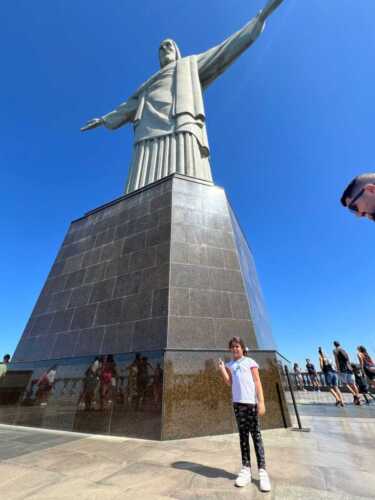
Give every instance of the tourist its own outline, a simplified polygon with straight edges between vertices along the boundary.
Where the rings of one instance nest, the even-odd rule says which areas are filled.
[[[147,356],[142,356],[138,364],[137,383],[137,390],[139,399],[138,400],[138,409],[141,409],[143,406],[147,391],[150,384],[150,378],[151,380],[150,374],[153,373],[154,369],[148,360]]]
[[[249,357],[244,356],[245,345],[242,339],[238,337],[233,337],[229,343],[229,347],[232,353],[232,361],[226,364],[220,359],[218,365],[223,378],[226,384],[231,385],[232,389],[232,397],[234,410],[239,432],[242,461],[242,468],[235,482],[236,486],[241,487],[245,486],[251,482],[250,454],[249,433],[251,434],[254,445],[257,460],[261,490],[266,492],[271,490],[271,483],[266,468],[264,450],[258,417],[265,415],[265,406],[262,386],[259,375],[257,363]]]
[[[54,365],[46,371],[42,375],[37,382],[36,399],[41,406],[46,406],[50,394],[54,384],[57,370],[57,365]]]
[[[295,376],[295,380],[297,388],[297,389],[302,391],[306,391],[304,387],[304,382],[302,372],[298,364],[299,363],[294,363],[293,370]]]
[[[367,173],[355,177],[346,188],[341,198],[341,202],[344,207],[346,207],[353,213],[360,217],[366,217],[371,220],[375,221],[375,173]]]
[[[155,405],[160,403],[162,399],[163,377],[163,370],[160,363],[157,363],[153,376],[153,393]]]
[[[7,354],[3,356],[3,361],[4,362],[0,363],[0,378],[6,374],[8,367],[8,366],[10,363],[11,356],[8,354]]]
[[[358,388],[355,383],[355,379],[351,365],[349,356],[345,350],[341,347],[338,341],[333,342],[334,348],[333,353],[335,358],[335,362],[337,371],[339,373],[342,384],[346,386],[353,396],[353,403],[356,405],[360,405],[360,400]]]
[[[357,347],[357,354],[361,368],[363,372],[366,376],[370,385],[375,388],[375,364],[374,362],[368,353],[366,348],[361,345]]]
[[[138,406],[138,386],[137,382],[138,378],[138,367],[141,361],[141,355],[138,353],[136,353],[134,361],[125,369],[125,372],[128,372],[127,393],[127,403],[129,407],[133,409],[134,405],[134,402],[136,402],[136,406]]]
[[[100,371],[100,407],[102,411],[107,405],[111,406],[112,404],[117,382],[117,368],[114,359],[113,355],[109,354],[110,355],[105,356],[103,362],[102,367]]]
[[[329,388],[329,390],[334,397],[336,402],[336,406],[344,407],[344,402],[342,394],[338,386],[338,377],[336,372],[333,367],[332,363],[324,354],[320,346],[318,350],[319,356],[320,368],[324,375],[326,384]]]
[[[352,368],[355,379],[355,382],[359,390],[359,393],[362,394],[365,400],[366,404],[370,404],[369,396],[373,400],[374,398],[372,395],[369,391],[369,385],[368,385],[366,377],[363,372],[360,365],[353,363],[351,363]]]
[[[320,391],[320,385],[315,367],[311,362],[310,359],[306,359],[306,369],[308,373],[308,376],[311,382],[312,386],[315,390]]]
[[[92,410],[95,403],[96,394],[99,384],[100,379],[99,378],[100,369],[101,365],[101,361],[100,357],[96,357],[92,363],[89,366],[85,372],[82,391],[78,403],[78,407],[83,401],[84,409],[87,411]]]

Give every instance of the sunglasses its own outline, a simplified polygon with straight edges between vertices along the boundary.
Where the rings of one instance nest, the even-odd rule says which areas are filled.
[[[361,189],[357,195],[353,198],[348,206],[348,209],[353,212],[355,213],[359,213],[358,207],[355,204],[356,201],[364,194],[365,190],[364,188],[362,189]]]

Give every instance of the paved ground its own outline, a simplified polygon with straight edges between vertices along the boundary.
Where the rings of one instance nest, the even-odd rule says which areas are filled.
[[[261,494],[256,480],[248,488],[238,489],[232,485],[239,466],[238,436],[234,435],[165,442],[154,442],[131,439],[96,437],[0,426],[0,485],[6,499],[50,500],[69,499],[102,500],[113,499],[176,499],[180,500],[211,499],[219,500],[240,498],[255,499],[348,499],[375,498],[375,478],[374,474],[375,452],[375,403],[369,407],[348,407],[338,413],[326,395],[321,395],[321,400],[311,404],[311,397],[305,395],[305,404],[300,405],[304,425],[311,427],[311,433],[301,433],[288,430],[264,431],[268,467],[274,486],[272,494]]]
[[[299,391],[295,393],[296,399],[301,416],[321,416],[347,418],[375,418],[375,400],[369,400],[371,401],[370,405],[363,404],[359,407],[352,404],[353,397],[348,394],[343,394],[344,400],[347,406],[344,409],[340,408],[336,408],[334,404],[335,400],[331,394],[327,392],[305,392]],[[289,394],[288,400],[291,404],[291,399]],[[363,398],[361,403],[364,403]]]

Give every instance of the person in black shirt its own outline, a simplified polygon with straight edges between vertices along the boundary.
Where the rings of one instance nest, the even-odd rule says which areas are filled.
[[[328,386],[331,393],[335,398],[336,402],[336,406],[344,407],[344,402],[342,394],[338,386],[338,378],[337,374],[332,365],[332,363],[324,354],[320,346],[318,350],[319,356],[320,368],[323,373],[325,378],[326,384]]]
[[[335,348],[333,352],[335,358],[336,368],[340,376],[341,381],[348,389],[352,393],[353,397],[353,403],[356,405],[360,405],[360,396],[357,385],[356,385],[354,376],[350,361],[349,355],[347,353],[340,345],[339,341],[334,341],[333,344]]]

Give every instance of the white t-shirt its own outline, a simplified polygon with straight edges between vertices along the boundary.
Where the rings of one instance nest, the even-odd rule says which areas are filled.
[[[56,374],[56,370],[50,370],[47,374],[46,376],[48,380],[51,385],[54,383]]]
[[[250,368],[259,368],[258,364],[252,359],[248,357],[243,357],[238,360],[233,360],[227,363],[226,362],[226,367],[230,370],[232,378],[232,396],[233,402],[249,404],[255,404],[257,403],[255,386]]]

